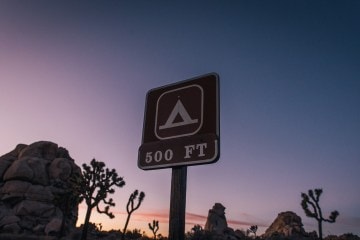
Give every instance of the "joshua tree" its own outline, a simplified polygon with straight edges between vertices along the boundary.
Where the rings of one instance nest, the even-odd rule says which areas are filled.
[[[138,190],[135,190],[130,196],[127,205],[127,212],[128,214],[127,219],[125,223],[124,230],[123,228],[122,240],[126,239],[125,238],[125,235],[128,224],[132,213],[139,208],[145,196],[145,194],[144,192],[140,192],[140,196]],[[138,202],[136,206],[134,206],[134,202],[136,198],[138,198]]]
[[[302,193],[301,196],[302,198],[301,205],[305,212],[306,216],[316,219],[318,223],[318,227],[319,239],[322,240],[322,223],[323,221],[331,223],[334,223],[339,213],[338,211],[332,211],[328,219],[323,218],[322,211],[319,204],[319,200],[322,193],[322,189],[314,189],[314,191],[309,189],[308,194]],[[309,209],[309,204],[311,207],[311,209]]]
[[[159,221],[153,220],[152,226],[150,223],[148,225],[154,236],[154,240],[156,240],[156,234],[159,229]]]
[[[258,229],[258,226],[257,225],[253,225],[246,231],[249,233],[254,233],[254,234],[256,238],[256,233]]]
[[[113,194],[115,191],[114,187],[123,187],[125,183],[122,177],[118,177],[118,175],[115,169],[109,170],[107,167],[105,170],[105,163],[93,159],[90,163],[90,166],[83,164],[83,177],[80,182],[79,190],[87,206],[87,210],[86,214],[83,228],[82,233],[81,240],[86,240],[90,217],[91,215],[92,209],[96,207],[97,211],[102,214],[105,214],[111,218],[115,218],[114,217],[113,213],[109,211],[110,207],[115,205],[112,198],[108,199],[107,200],[108,194]],[[102,211],[99,206],[101,202],[106,205]]]

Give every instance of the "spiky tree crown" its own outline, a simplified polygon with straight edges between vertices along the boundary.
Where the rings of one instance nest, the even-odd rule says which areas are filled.
[[[152,226],[150,223],[148,224],[150,229],[155,234],[159,228],[159,221],[153,220]]]
[[[145,194],[144,192],[140,192],[140,195],[137,189],[130,195],[129,200],[127,206],[127,212],[130,213],[131,213],[139,208],[143,200],[144,200]],[[138,202],[136,206],[135,205],[134,203],[137,198],[138,198]]]
[[[107,215],[111,218],[114,218],[114,215],[109,211],[111,206],[116,206],[112,198],[107,199],[108,194],[112,194],[116,191],[114,187],[122,187],[126,184],[122,177],[119,177],[115,169],[111,170],[105,167],[105,163],[91,159],[90,166],[84,163],[83,165],[83,179],[81,191],[82,195],[86,202],[88,206],[92,208],[96,207],[96,208],[99,213],[103,213]],[[106,205],[103,210],[99,209],[99,205],[101,202]]]
[[[148,225],[154,236],[154,239],[156,239],[156,234],[159,229],[159,221],[153,220],[152,225],[149,223]]]
[[[339,211],[332,211],[328,219],[324,219],[322,216],[321,211],[319,204],[320,197],[323,191],[322,189],[314,189],[314,191],[309,189],[308,194],[303,193],[301,194],[302,198],[301,205],[304,210],[305,214],[309,217],[315,218],[318,220],[329,222],[331,223],[336,221],[337,216],[339,215]],[[312,212],[309,208],[310,205],[312,209]]]

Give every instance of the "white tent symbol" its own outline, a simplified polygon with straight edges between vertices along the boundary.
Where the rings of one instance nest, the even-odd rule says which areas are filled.
[[[198,121],[198,119],[192,119],[189,114],[186,110],[179,98],[177,101],[177,102],[167,120],[165,124],[160,126],[159,127],[160,130],[165,129],[181,126],[197,123]],[[182,118],[182,121],[180,122],[175,122],[175,120],[178,115]]]

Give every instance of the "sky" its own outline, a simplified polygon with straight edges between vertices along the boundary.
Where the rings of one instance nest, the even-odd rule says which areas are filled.
[[[306,217],[300,205],[301,193],[316,188],[324,189],[320,202],[325,217],[337,209],[340,214],[335,224],[323,224],[324,235],[349,233],[360,235],[360,110],[360,1],[174,1],[32,1],[2,0],[0,6],[0,155],[10,152],[19,143],[29,144],[42,140],[52,141],[66,148],[79,166],[95,158],[122,175],[127,184],[113,195],[115,220],[93,212],[91,222],[102,223],[104,229],[122,229],[126,218],[126,202],[135,189],[145,192],[146,196],[141,206],[131,218],[129,228],[138,228],[148,232],[147,224],[155,219],[160,221],[160,233],[167,235],[170,198],[171,169],[144,171],[137,167],[138,149],[141,143],[146,93],[151,89],[216,71],[220,78],[220,160],[214,164],[188,167],[186,213],[186,231],[196,224],[204,226],[209,209],[217,202],[224,204],[229,226],[235,229],[246,229],[251,225],[259,225],[258,235],[263,233],[280,212],[293,211],[301,217],[306,231],[317,230],[316,220]],[[78,224],[83,222],[86,206],[80,205]]]

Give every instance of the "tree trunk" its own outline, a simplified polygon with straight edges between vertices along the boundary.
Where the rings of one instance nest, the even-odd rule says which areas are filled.
[[[121,239],[124,240],[125,238],[125,236],[128,224],[130,219],[131,213],[128,213],[127,219],[123,230],[122,237]]]
[[[318,220],[318,225],[319,235],[319,239],[322,240],[323,239],[322,232],[322,220]]]
[[[86,240],[87,238],[88,229],[89,225],[90,215],[91,217],[91,211],[92,209],[88,206],[85,219],[82,232],[81,239],[82,240]]]

